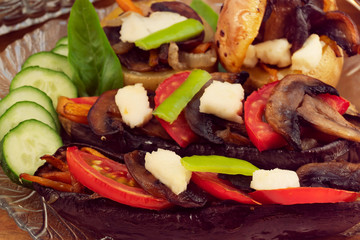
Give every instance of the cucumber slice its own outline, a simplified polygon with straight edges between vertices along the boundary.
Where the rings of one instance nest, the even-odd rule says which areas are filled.
[[[32,55],[28,58],[27,58],[22,66],[22,69],[33,66],[36,66],[62,72],[66,74],[72,80],[74,76],[74,72],[72,68],[70,63],[68,61],[67,57],[52,52],[48,52],[44,51],[43,52],[39,52]]]
[[[36,103],[27,101],[22,101],[16,103],[9,108],[0,118],[0,142],[6,134],[13,128],[17,126],[21,122],[30,119],[35,119],[40,121],[46,124],[50,127],[56,131],[57,130],[56,125],[52,117],[49,112],[45,110],[46,109]]]
[[[60,55],[65,56],[67,57],[68,55],[68,45],[64,45],[62,44],[60,45],[59,45],[52,49],[51,51],[55,53]]]
[[[64,74],[60,72],[42,68],[38,67],[29,67],[22,70],[17,74],[15,76],[11,82],[10,87],[10,92],[17,88],[27,85],[32,86],[41,90],[44,92],[52,99],[54,108],[56,109],[59,96],[63,96],[71,98],[77,97],[77,90],[73,82]]]
[[[0,116],[2,116],[8,108],[9,108],[14,104],[21,101],[31,101],[36,103],[40,105],[46,109],[52,116],[57,126],[57,129],[60,130],[60,124],[58,118],[58,116],[54,107],[52,101],[49,96],[42,91],[37,88],[35,88],[31,86],[24,86],[13,90],[1,100],[0,101]]]
[[[9,132],[4,138],[2,144],[3,151],[2,156],[3,160],[1,164],[4,171],[12,181],[18,184],[22,184],[28,187],[32,186],[27,182],[20,182],[19,177],[20,173],[27,173],[33,175],[38,168],[44,164],[44,161],[39,158],[46,154],[53,154],[58,148],[62,146],[62,140],[58,133],[47,125],[37,120],[31,119],[23,122]]]
[[[56,44],[56,46],[61,45],[68,45],[68,38],[69,37],[65,36],[61,38],[56,42],[55,46]]]

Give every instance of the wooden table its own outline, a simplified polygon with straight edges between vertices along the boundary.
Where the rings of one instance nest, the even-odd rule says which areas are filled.
[[[17,226],[15,222],[8,214],[5,210],[1,209],[0,210],[0,240],[28,240],[32,239],[28,233]]]

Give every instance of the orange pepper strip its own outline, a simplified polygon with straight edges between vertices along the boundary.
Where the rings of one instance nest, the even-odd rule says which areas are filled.
[[[55,167],[56,168],[64,172],[66,172],[68,171],[68,167],[67,163],[66,163],[59,159],[54,157],[55,156],[49,155],[45,155],[40,158],[43,160],[44,160]]]
[[[40,173],[39,176],[43,178],[49,179],[55,181],[61,182],[69,184],[72,184],[72,181],[70,172],[60,172],[56,171],[54,172]]]
[[[58,114],[72,121],[79,123],[87,124],[88,123],[87,119],[87,115],[92,105],[90,104],[76,103],[70,99],[66,97],[60,96],[58,100],[58,104],[56,110]]]
[[[56,190],[62,191],[65,192],[72,192],[73,188],[72,185],[60,182],[55,181],[48,179],[36,176],[32,176],[32,175],[25,173],[23,173],[19,175],[20,179],[24,179],[33,182],[35,182],[43,186],[50,187]]]
[[[122,8],[123,11],[131,11],[136,12],[142,15],[143,15],[143,14],[142,10],[135,5],[131,0],[116,0],[116,1],[120,8]]]

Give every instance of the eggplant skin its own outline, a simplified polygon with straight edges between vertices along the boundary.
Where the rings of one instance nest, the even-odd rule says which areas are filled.
[[[176,208],[160,211],[155,211],[130,207],[104,198],[91,199],[89,195],[83,194],[59,192],[55,190],[34,184],[35,190],[46,199],[49,205],[56,210],[58,214],[96,239],[107,237],[124,240],[148,240],[152,239],[163,240],[179,240],[183,239],[206,240],[218,239],[227,240],[235,239],[248,240],[287,239],[291,240],[302,239],[325,239],[330,236],[335,236],[345,231],[360,222],[360,202],[328,204],[278,205],[249,206],[229,201],[214,202],[206,207],[192,209]]]

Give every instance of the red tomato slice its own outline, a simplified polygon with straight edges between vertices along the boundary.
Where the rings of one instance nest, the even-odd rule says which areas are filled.
[[[210,194],[220,199],[225,200],[233,200],[245,204],[250,204],[255,205],[260,203],[254,200],[239,190],[231,186],[231,183],[225,180],[218,178],[216,173],[204,172],[193,172],[191,180],[201,188]]]
[[[342,115],[345,113],[350,105],[350,102],[343,98],[339,96],[333,95],[327,93],[325,94],[319,94],[318,97],[327,103],[331,106]]]
[[[107,158],[96,156],[80,150],[76,147],[69,147],[66,155],[70,173],[82,184],[93,191],[104,197],[111,199],[120,203],[135,207],[158,210],[172,206],[169,202],[163,199],[156,198],[146,192],[141,188],[134,186],[132,178],[128,172],[126,165],[116,162]]]
[[[286,140],[279,133],[275,132],[269,124],[263,121],[263,117],[265,110],[266,104],[274,87],[275,87],[278,81],[265,85],[257,91],[254,91],[246,100],[244,106],[244,117],[245,125],[248,134],[251,141],[257,148],[260,151],[279,148],[287,145]]]
[[[97,96],[92,96],[94,97],[86,97],[70,98],[71,102],[72,101],[79,104],[87,104],[92,105],[96,102],[98,98]]]
[[[192,131],[187,122],[183,112],[182,112],[175,121],[171,124],[157,117],[157,118],[162,126],[173,139],[182,147],[186,147],[190,143],[194,141],[198,136]],[[167,97],[171,95],[174,90],[175,90],[186,80],[190,73],[189,70],[185,72],[177,73],[166,79],[160,84],[156,90],[154,99],[156,107],[160,105]]]
[[[249,194],[252,198],[259,202],[263,204],[276,204],[287,205],[300,204],[323,203],[351,202],[356,200],[360,193],[349,191],[329,188],[317,187],[299,187],[297,188],[292,188],[269,190],[258,190]]]

